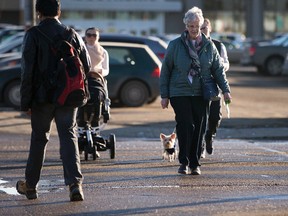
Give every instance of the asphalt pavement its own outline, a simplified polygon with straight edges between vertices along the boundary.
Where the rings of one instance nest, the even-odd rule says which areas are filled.
[[[181,215],[218,216],[222,215],[229,216],[251,216],[287,215],[288,209],[287,201],[288,201],[287,141],[258,141],[230,139],[216,139],[214,155],[208,155],[202,162],[201,170],[203,175],[197,176],[177,174],[178,161],[170,162],[161,159],[163,149],[159,139],[143,139],[118,137],[116,144],[116,159],[109,159],[109,151],[100,152],[101,157],[94,162],[91,157],[87,162],[82,158],[81,166],[84,177],[83,187],[85,196],[85,201],[76,203],[69,202],[69,195],[68,188],[64,186],[62,164],[59,155],[58,137],[52,136],[47,149],[45,162],[38,188],[39,196],[38,200],[27,200],[25,196],[17,194],[15,187],[17,180],[24,178],[25,167],[29,144],[29,135],[18,135],[13,137],[9,134],[1,134],[0,158],[0,215],[6,216],[17,215],[83,215],[87,216],[98,215],[166,215],[177,216]]]
[[[53,124],[52,135],[47,149],[46,158],[39,186],[39,198],[34,201],[30,201],[16,192],[15,184],[18,179],[23,179],[29,146],[30,132],[30,119],[24,114],[13,109],[1,108],[0,125],[0,215],[87,215],[171,215],[176,216],[205,215],[210,216],[227,215],[254,216],[287,215],[288,209],[287,201],[288,197],[287,145],[288,145],[286,121],[282,118],[258,118],[236,119],[224,117],[216,138],[214,155],[208,155],[202,161],[201,176],[194,177],[190,175],[184,176],[177,173],[178,161],[170,162],[162,161],[161,157],[163,149],[159,139],[160,132],[171,133],[175,127],[174,116],[171,110],[159,110],[159,101],[141,108],[114,108],[111,112],[111,120],[101,134],[105,137],[112,133],[116,135],[116,159],[109,159],[109,150],[100,153],[102,157],[94,161],[90,158],[86,162],[82,154],[82,171],[85,178],[83,186],[85,195],[85,202],[69,203],[68,188],[64,186],[62,166],[59,156],[59,147],[57,133]]]

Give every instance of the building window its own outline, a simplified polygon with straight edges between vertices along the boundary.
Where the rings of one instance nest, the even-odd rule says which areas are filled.
[[[105,19],[116,20],[114,19],[121,20],[153,20],[157,18],[157,14],[154,12],[141,12],[111,11],[62,11],[61,16],[62,18],[69,19],[78,19],[76,20],[82,19],[86,20],[93,19]]]

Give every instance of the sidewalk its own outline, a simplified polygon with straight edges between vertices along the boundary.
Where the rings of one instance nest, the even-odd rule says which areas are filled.
[[[245,119],[247,120],[239,119],[223,119],[217,134],[217,139],[256,139],[279,140],[288,140],[288,132],[287,121],[284,119]],[[152,122],[151,120],[145,123],[145,121],[131,121],[131,119],[123,122],[122,118],[127,118],[127,115],[122,115],[116,112],[114,115],[112,120],[107,124],[102,133],[104,136],[114,132],[117,138],[125,138],[158,139],[160,133],[169,134],[173,132],[176,123],[172,121],[160,122]],[[24,115],[16,111],[2,111],[0,119],[0,133],[25,134],[30,135],[31,130],[30,127],[30,120]],[[56,135],[56,130],[54,129],[51,135]]]

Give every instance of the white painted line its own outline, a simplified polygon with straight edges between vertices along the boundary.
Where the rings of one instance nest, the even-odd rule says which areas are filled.
[[[64,188],[59,186],[60,183],[63,184],[64,180],[57,180],[57,182],[48,180],[40,180],[39,182],[40,188],[38,188],[38,192],[43,193],[48,193],[50,189],[56,188],[58,190],[63,190]],[[7,183],[9,182],[1,179],[0,180],[0,191],[2,191],[7,194],[12,195],[21,195],[17,192],[16,187],[6,187],[2,185]],[[44,189],[48,187],[49,189]]]
[[[109,188],[116,189],[121,189],[136,188],[180,188],[180,186],[178,185],[145,185],[141,186],[113,186]]]
[[[0,186],[0,191],[2,191],[10,195],[19,195],[19,194],[16,189],[16,187],[8,187]],[[0,184],[4,184],[8,182],[0,179]]]

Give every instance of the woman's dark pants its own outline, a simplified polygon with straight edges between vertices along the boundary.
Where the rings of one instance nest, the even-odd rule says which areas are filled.
[[[179,97],[174,97],[170,98],[170,103],[174,110],[176,123],[176,130],[178,139],[179,147],[179,160],[180,164],[187,165],[192,169],[197,167],[201,165],[200,162],[201,150],[203,138],[205,132],[207,119],[208,107],[209,103],[203,100],[202,96],[183,96]]]

